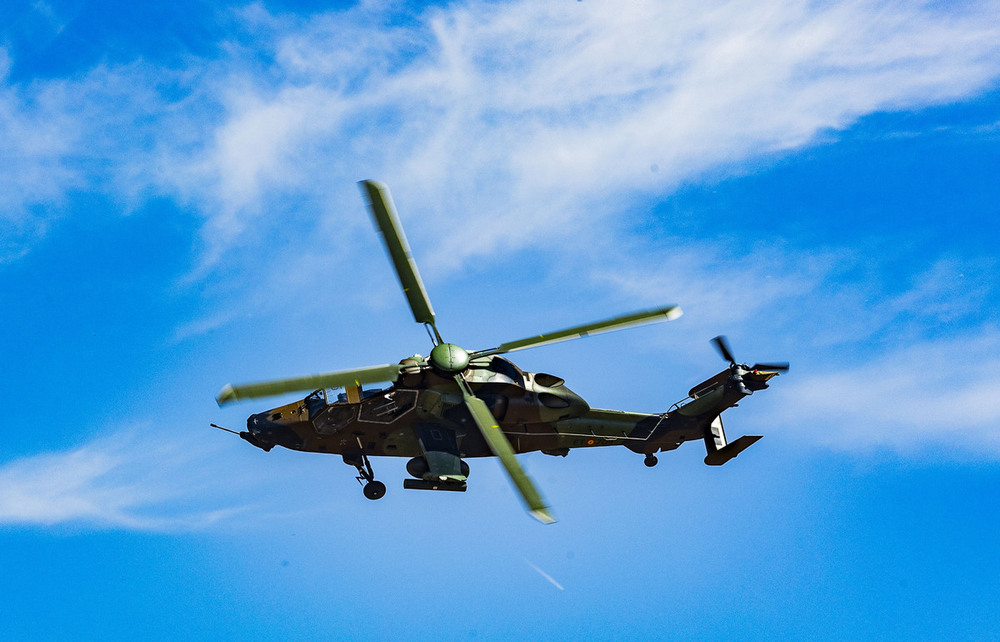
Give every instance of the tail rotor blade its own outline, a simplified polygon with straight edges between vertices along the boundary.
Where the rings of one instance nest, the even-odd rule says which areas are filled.
[[[383,184],[368,179],[360,183],[367,197],[371,213],[382,236],[399,280],[407,299],[415,320],[419,323],[434,325],[435,316],[398,217],[388,188]]]
[[[462,391],[465,404],[493,454],[499,458],[509,477],[517,489],[532,516],[546,524],[552,523],[556,520],[551,514],[549,506],[545,503],[530,477],[524,471],[516,459],[513,448],[484,401],[474,396],[468,385],[460,375],[456,375],[456,379]]]
[[[715,337],[711,340],[723,358],[732,365],[736,363],[735,359],[730,348],[728,340],[723,334]]]
[[[293,392],[301,392],[327,388],[335,388],[373,383],[395,381],[399,376],[402,367],[398,364],[376,366],[309,376],[257,383],[236,385],[226,384],[215,397],[219,406],[241,400],[273,396]]]
[[[755,364],[750,368],[753,370],[767,372],[787,372],[790,366],[788,362],[780,362],[778,363],[770,363],[772,364],[760,363]]]

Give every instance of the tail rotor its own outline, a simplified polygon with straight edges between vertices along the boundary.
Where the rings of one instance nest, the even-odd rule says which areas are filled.
[[[774,372],[779,373],[788,371],[790,366],[788,362],[763,363],[756,363],[751,366],[737,363],[732,351],[728,340],[725,335],[720,335],[713,338],[711,341],[724,360],[728,361],[732,370],[736,371],[737,368],[748,372]]]

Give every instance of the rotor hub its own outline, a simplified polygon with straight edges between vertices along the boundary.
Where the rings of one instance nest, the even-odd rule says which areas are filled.
[[[433,348],[430,355],[430,359],[433,366],[445,373],[452,374],[458,373],[464,371],[469,365],[470,357],[468,352],[455,344],[441,343]]]

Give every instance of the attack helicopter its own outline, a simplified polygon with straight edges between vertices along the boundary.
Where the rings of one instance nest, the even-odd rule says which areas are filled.
[[[546,524],[555,521],[550,507],[514,455],[536,451],[555,456],[566,456],[571,449],[619,445],[644,456],[645,466],[657,465],[656,453],[673,450],[688,441],[702,440],[706,448],[705,464],[724,465],[762,437],[750,434],[727,442],[721,412],[736,405],[743,397],[768,387],[769,380],[788,369],[788,363],[738,364],[725,337],[719,336],[711,340],[729,367],[690,389],[686,398],[659,415],[592,408],[556,375],[523,371],[503,354],[619,329],[675,319],[682,314],[678,305],[668,305],[501,344],[493,348],[470,351],[444,340],[437,327],[435,315],[386,185],[368,179],[360,184],[416,323],[424,324],[433,345],[427,358],[418,353],[391,364],[257,383],[224,386],[215,398],[220,406],[236,401],[312,391],[301,400],[249,416],[245,432],[225,429],[266,452],[277,446],[299,451],[339,454],[345,463],[355,468],[366,498],[377,501],[387,493],[384,483],[375,479],[371,456],[408,457],[403,488],[443,491],[466,491],[470,468],[467,459],[496,456],[533,517]],[[329,392],[341,388],[345,389],[335,397]],[[364,387],[388,383],[383,389]]]

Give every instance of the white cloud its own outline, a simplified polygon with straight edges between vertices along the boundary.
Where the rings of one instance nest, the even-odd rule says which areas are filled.
[[[189,449],[122,432],[67,451],[34,455],[0,464],[0,524],[46,526],[63,523],[147,530],[185,530],[201,528],[233,515],[239,510],[223,497],[227,489],[218,488],[218,479],[210,480],[208,461],[204,456],[204,445]]]
[[[783,309],[792,302],[816,295],[833,270],[837,257],[833,251],[813,251],[803,254],[781,247],[763,248],[745,253],[733,253],[718,245],[702,242],[681,241],[652,247],[648,243],[644,248],[632,247],[633,252],[623,251],[618,261],[605,263],[591,278],[600,283],[605,283],[624,300],[643,302],[648,305],[670,301],[682,302],[685,309],[697,315],[700,327],[738,326],[779,307]],[[602,253],[612,248],[601,248]]]
[[[48,81],[6,89],[0,102],[4,182],[19,187],[5,192],[6,223],[43,229],[70,190],[98,190],[110,179],[113,193],[129,202],[154,192],[171,195],[205,215],[203,275],[235,244],[272,233],[289,216],[315,223],[331,198],[356,197],[351,182],[374,175],[409,195],[412,216],[432,219],[443,230],[431,270],[454,267],[472,255],[548,242],[568,225],[580,227],[622,212],[621,200],[645,193],[651,201],[704,172],[802,146],[875,110],[914,108],[973,96],[994,84],[1000,71],[1000,30],[987,3],[943,10],[923,4],[865,1],[827,5],[799,0],[636,2],[621,6],[559,2],[465,3],[430,9],[399,24],[387,25],[389,10],[374,4],[308,18],[273,16],[256,4],[240,13],[246,33],[236,35],[219,60],[193,60],[188,68],[169,70],[141,64],[94,71],[76,81]]]
[[[902,276],[874,271],[866,277],[845,279],[843,274],[867,270],[876,259],[869,254],[832,248],[802,252],[789,248],[759,249],[731,257],[711,245],[687,242],[648,247],[608,266],[608,271],[592,277],[608,284],[625,300],[646,302],[680,301],[688,314],[664,335],[662,350],[670,356],[673,371],[706,361],[707,340],[716,333],[729,333],[739,360],[790,360],[793,369],[774,383],[773,390],[747,404],[766,424],[760,429],[808,447],[825,447],[863,453],[883,448],[907,456],[945,450],[960,457],[1000,458],[1000,381],[995,374],[995,360],[1000,351],[999,319],[991,302],[998,296],[995,261],[944,257],[929,263],[914,274]]]
[[[48,80],[27,84],[0,84],[0,180],[4,187],[0,193],[0,263],[22,256],[59,219],[72,213],[74,193],[107,197],[119,214],[149,197],[156,187],[152,179],[157,173],[156,159],[151,153],[163,119],[169,118],[169,105],[163,103],[155,85],[166,76],[140,63],[120,67],[98,67],[80,78]],[[171,137],[172,145],[181,139]]]
[[[66,112],[65,95],[56,85],[27,100],[10,88],[0,87],[0,157],[0,174],[4,187],[0,192],[0,228],[3,240],[0,250],[0,262],[19,257],[36,234],[42,233],[48,220],[58,215],[57,210],[65,204],[67,190],[84,187],[84,177],[65,163],[76,143],[76,129],[73,117]]]
[[[401,187],[431,203],[447,198],[447,208],[472,218],[444,240],[444,255],[460,261],[464,256],[548,239],[571,223],[578,226],[617,212],[615,207],[595,202],[621,193],[660,195],[709,169],[804,145],[827,129],[845,127],[862,114],[881,109],[918,107],[980,91],[1000,73],[997,33],[981,28],[983,15],[948,17],[911,5],[860,3],[824,8],[801,2],[631,3],[626,7],[587,3],[511,3],[501,14],[477,2],[431,13],[428,48],[409,65],[370,75],[358,91],[342,97],[359,105],[379,123],[390,122],[386,132],[364,131],[384,153],[369,159]],[[308,51],[323,52],[324,44],[310,37]],[[444,203],[430,210],[447,217]],[[491,221],[490,234],[481,234],[485,220]]]
[[[211,272],[233,247],[266,242],[269,254],[318,252],[328,235],[302,233],[284,242],[284,230],[352,228],[361,214],[353,181],[374,176],[391,184],[405,221],[423,252],[421,267],[431,280],[479,255],[539,246],[551,252],[601,234],[611,217],[625,216],[705,173],[740,170],[760,158],[801,147],[876,110],[917,108],[973,95],[989,87],[1000,74],[1000,27],[988,27],[982,6],[951,14],[903,3],[861,2],[831,6],[777,0],[770,2],[631,3],[625,7],[606,7],[598,3],[511,3],[502,10],[475,2],[429,10],[404,26],[385,26],[385,11],[366,7],[299,20],[267,14],[259,5],[244,15],[257,37],[248,52],[237,48],[230,58],[213,63],[196,81],[199,94],[223,107],[204,140],[176,155],[167,149],[158,189],[183,196],[205,213],[204,250],[196,278]],[[719,282],[713,290],[719,310],[727,308],[734,281]],[[259,263],[246,283],[265,282],[272,263]],[[251,75],[250,70],[262,52],[272,55],[271,65]],[[806,273],[794,280],[816,279],[815,261],[806,260]],[[771,280],[763,290],[788,287],[788,281]]]
[[[800,440],[824,444],[836,449],[855,451],[882,448],[905,454],[941,449],[993,458],[1000,458],[1000,381],[996,376],[996,355],[1000,353],[1000,332],[992,327],[978,332],[944,340],[906,345],[871,358],[864,363],[850,365],[831,363],[811,372],[799,370],[781,386],[784,403],[773,409],[775,425],[787,427]]]

